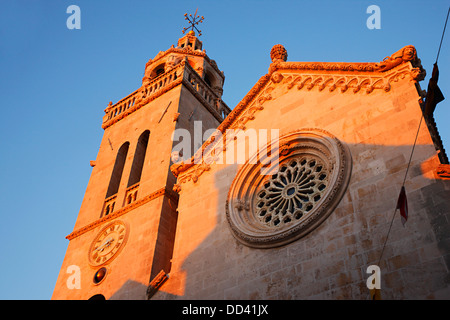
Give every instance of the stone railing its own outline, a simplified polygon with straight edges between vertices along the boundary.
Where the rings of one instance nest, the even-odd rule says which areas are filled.
[[[139,187],[139,182],[127,188],[125,194],[125,200],[124,204],[125,206],[131,204],[131,203],[136,201]],[[115,194],[105,199],[103,208],[102,217],[110,214],[113,213],[116,206],[117,198],[117,194]]]
[[[139,187],[139,182],[131,186],[126,189],[125,200],[125,205],[131,204],[132,202],[136,201]]]
[[[231,111],[231,110],[226,104],[223,100],[220,100],[219,112],[222,117],[222,119],[224,119],[228,116]]]
[[[105,110],[105,115],[103,119],[103,124],[102,126],[104,129],[133,112],[139,108],[170,89],[175,85],[181,82],[181,76],[177,76],[177,72],[181,72],[180,67],[178,67],[153,79],[134,92],[119,101],[113,105],[112,102]],[[179,79],[179,81],[175,80]]]
[[[137,90],[132,93],[126,97],[120,100],[115,104],[114,105],[110,104],[105,111],[105,113],[104,122],[108,121],[114,118],[115,117],[120,115],[135,105],[138,96],[139,90]]]
[[[173,82],[179,78],[181,71],[179,65],[171,70],[151,80],[148,83],[144,84],[141,90],[142,95],[141,98],[144,99],[154,94],[156,94],[168,86]]]
[[[202,103],[208,109],[212,112],[220,122],[232,111],[230,109],[187,62],[183,61],[174,68],[155,78],[150,80],[140,88],[121,100],[114,104],[110,103],[105,110],[105,115],[103,118],[102,128],[105,129],[138,109],[181,83],[184,83],[190,90]]]
[[[199,75],[189,64],[186,64],[184,75],[185,83],[188,87],[194,89],[194,95],[196,95],[210,111],[218,114],[221,121],[232,111],[210,87]]]
[[[115,195],[109,197],[106,199],[105,200],[103,212],[102,216],[106,216],[110,214],[114,211],[115,204],[116,202],[117,194],[113,194]]]

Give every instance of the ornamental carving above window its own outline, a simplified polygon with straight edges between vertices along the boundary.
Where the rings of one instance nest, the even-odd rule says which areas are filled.
[[[231,185],[226,206],[227,218],[233,234],[235,238],[244,244],[252,247],[265,248],[275,247],[289,243],[305,235],[321,224],[333,211],[340,201],[346,190],[351,174],[352,161],[348,148],[335,137],[323,130],[315,129],[305,129],[285,135],[279,139],[279,160],[278,171],[268,175],[260,161],[256,162],[251,159],[240,169]],[[257,154],[258,159],[263,159],[265,155]]]

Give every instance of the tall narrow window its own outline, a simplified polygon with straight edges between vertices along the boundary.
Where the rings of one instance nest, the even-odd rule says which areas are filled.
[[[149,137],[150,131],[146,130],[140,136],[137,144],[135,153],[130,174],[127,187],[134,185],[140,181],[141,176],[145,158]]]
[[[117,155],[113,170],[108,188],[106,196],[106,198],[108,198],[116,194],[118,191],[123,170],[125,163],[125,162],[129,147],[129,142],[125,142],[120,148]]]
[[[210,77],[206,74],[204,78],[204,81],[209,85],[207,86],[212,87]]]

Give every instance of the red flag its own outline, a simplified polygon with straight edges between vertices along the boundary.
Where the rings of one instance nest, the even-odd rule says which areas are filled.
[[[402,186],[400,194],[398,200],[396,209],[399,209],[400,211],[402,223],[404,225],[406,222],[408,218],[408,210],[407,199],[406,195],[405,188],[406,187]]]

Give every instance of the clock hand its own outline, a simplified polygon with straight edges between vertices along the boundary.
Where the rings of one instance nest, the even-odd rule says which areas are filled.
[[[114,238],[109,238],[107,239],[106,239],[104,243],[96,249],[94,250],[99,251],[100,251],[100,252],[104,250],[104,248],[110,245],[114,240]]]

